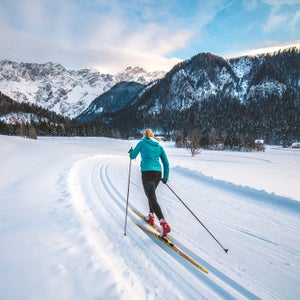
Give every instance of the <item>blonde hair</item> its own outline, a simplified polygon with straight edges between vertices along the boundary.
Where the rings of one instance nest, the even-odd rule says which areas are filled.
[[[151,129],[146,129],[144,132],[144,136],[150,138],[154,138],[154,134]]]

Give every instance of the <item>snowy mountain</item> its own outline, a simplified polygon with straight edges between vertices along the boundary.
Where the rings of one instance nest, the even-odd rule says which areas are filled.
[[[208,53],[201,53],[177,65],[159,81],[155,82],[151,88],[147,87],[144,92],[135,99],[136,105],[136,114],[147,111],[149,115],[165,113],[166,112],[181,112],[189,110],[195,105],[209,99],[216,98],[221,100],[227,97],[237,99],[242,103],[263,97],[273,96],[282,97],[285,92],[290,88],[295,90],[297,99],[300,95],[299,88],[299,49],[295,48],[291,48],[284,51],[271,54],[266,54],[254,56],[247,56],[231,59],[227,59]],[[95,114],[102,114],[102,111],[95,111]]]
[[[164,72],[155,72],[147,73],[144,69],[137,67],[133,68],[129,67],[116,75],[102,74],[96,70],[85,69],[77,70],[68,70],[59,64],[49,62],[44,64],[30,63],[18,63],[3,59],[0,63],[0,91],[15,100],[21,102],[33,103],[50,110],[72,118],[78,115],[85,110],[94,99],[111,88],[115,84],[122,81],[134,81],[143,84],[147,84],[152,81],[164,76]]]
[[[147,89],[134,103],[125,110],[112,116],[113,121],[112,126],[122,129],[125,133],[134,129],[138,131],[146,125],[165,132],[172,130],[177,130],[197,128],[201,129],[201,135],[207,138],[211,130],[217,130],[221,140],[228,137],[233,140],[239,138],[240,133],[244,131],[244,137],[249,133],[256,135],[267,135],[268,140],[273,141],[291,134],[293,139],[298,135],[295,128],[299,128],[300,100],[300,48],[292,48],[271,54],[241,57],[233,59],[227,59],[208,53],[201,53],[177,65],[160,80]]]
[[[263,139],[269,143],[279,143],[287,145],[300,139],[299,133],[300,119],[300,47],[293,47],[273,53],[227,59],[208,53],[201,53],[178,64],[169,73],[156,72],[148,73],[140,68],[128,68],[114,76],[106,75],[90,70],[69,71],[60,65],[51,63],[43,64],[19,64],[3,60],[0,65],[0,91],[16,100],[35,103],[41,106],[84,122],[88,121],[93,134],[100,134],[93,128],[103,122],[109,126],[108,131],[115,132],[121,137],[139,136],[141,130],[146,126],[167,135],[180,130],[185,139],[192,130],[198,130],[197,135],[201,137],[201,145],[206,146],[220,142],[231,147],[248,144],[257,139]],[[122,84],[126,81],[135,82]]]
[[[120,72],[116,74],[115,78],[115,82],[117,83],[122,82],[134,82],[139,83],[145,85],[149,84],[149,83],[157,80],[163,78],[166,73],[162,71],[146,72],[143,68],[139,67],[127,67],[125,70]]]
[[[97,97],[83,113],[76,118],[77,121],[84,122],[89,122],[97,120],[98,115],[101,121],[107,122],[107,120],[101,118],[102,114],[112,113],[120,111],[122,109],[127,107],[133,103],[135,98],[138,97],[138,93],[145,88],[145,86],[136,82],[126,82],[122,81],[114,86],[108,91]]]

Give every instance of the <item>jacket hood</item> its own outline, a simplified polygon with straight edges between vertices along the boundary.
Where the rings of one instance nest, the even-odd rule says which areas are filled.
[[[144,137],[143,140],[147,143],[153,146],[157,146],[155,147],[159,146],[159,142],[153,138]]]

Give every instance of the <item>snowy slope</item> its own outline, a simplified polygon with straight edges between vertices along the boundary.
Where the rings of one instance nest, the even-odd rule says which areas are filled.
[[[81,70],[67,70],[62,65],[50,62],[45,64],[27,63],[19,63],[6,60],[0,61],[0,91],[16,101],[21,102],[33,103],[47,109],[69,117],[74,117],[80,113],[98,96],[112,87],[114,83],[113,76],[106,74],[102,74],[96,70],[83,69]]]
[[[165,185],[158,186],[159,200],[166,217],[172,226],[172,234],[177,245],[182,248],[210,272],[206,275],[169,250],[156,243],[130,221],[137,218],[129,211],[126,237],[124,232],[125,208],[129,162],[127,150],[137,142],[100,138],[43,138],[32,140],[15,137],[0,136],[0,163],[1,167],[0,194],[0,299],[221,299],[298,299],[300,295],[300,245],[299,240],[300,218],[299,168],[300,164],[300,150],[267,147],[266,152],[241,153],[233,152],[205,151],[193,158],[184,149],[176,149],[172,143],[164,143],[171,165],[170,185],[224,246],[230,248],[227,255],[184,207]],[[140,179],[138,158],[132,162],[129,203],[146,214],[147,206]]]
[[[68,70],[59,64],[50,62],[44,64],[32,63],[19,63],[7,60],[0,60],[0,91],[16,101],[36,104],[42,107],[71,118],[74,118],[85,110],[95,98],[107,91],[114,85],[122,81],[133,81],[145,85],[164,76],[165,72],[160,71],[152,72],[148,72],[141,68],[137,67],[128,67],[124,70],[114,75],[100,73],[99,71],[91,69],[72,70]]]

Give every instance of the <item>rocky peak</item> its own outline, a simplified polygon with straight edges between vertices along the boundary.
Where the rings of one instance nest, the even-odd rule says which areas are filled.
[[[78,115],[86,109],[93,100],[108,90],[117,83],[123,81],[127,82],[132,81],[145,85],[163,76],[165,72],[156,72],[148,73],[143,69],[139,67],[128,67],[123,71],[114,76],[109,74],[103,74],[96,70],[90,69],[68,70],[60,64],[51,62],[43,63],[19,63],[8,60],[2,60],[0,63],[0,91],[19,102],[26,102],[36,104],[60,114],[72,118]]]
[[[118,82],[127,81],[131,81],[146,85],[147,84],[153,81],[163,78],[165,74],[166,73],[162,71],[148,72],[141,67],[137,66],[135,67],[131,67],[129,66],[122,71],[116,74],[115,77],[117,84]]]

